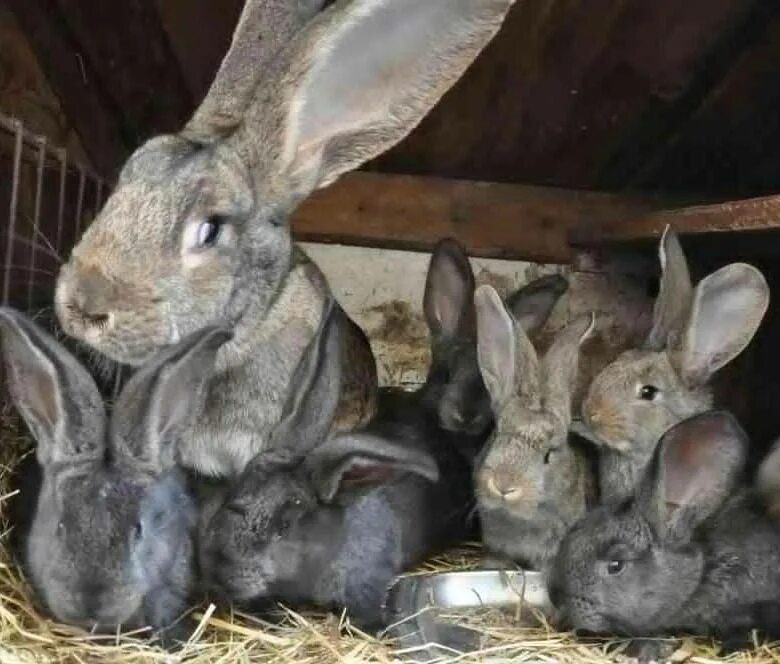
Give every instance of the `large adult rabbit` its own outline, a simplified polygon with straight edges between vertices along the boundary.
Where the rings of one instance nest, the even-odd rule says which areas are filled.
[[[156,356],[133,376],[122,392],[111,417],[107,419],[98,389],[89,375],[67,350],[22,314],[10,309],[0,309],[3,353],[12,398],[36,440],[40,485],[26,484],[25,504],[31,508],[15,526],[24,535],[17,540],[23,565],[46,607],[61,621],[114,633],[120,626],[129,629],[148,627],[166,633],[187,607],[195,581],[194,556],[195,507],[175,463],[177,440],[204,403],[207,379],[211,375],[217,351],[230,337],[229,332],[211,327],[202,329]]]
[[[780,632],[780,529],[753,494],[740,490],[749,440],[735,419],[726,412],[710,411],[680,422],[663,436],[635,494],[626,503],[605,505],[592,511],[573,527],[562,543],[551,577],[550,596],[566,626],[592,632],[638,636],[653,636],[666,633],[692,633],[732,639],[745,638],[753,627],[764,630],[776,638]]]
[[[555,555],[558,544],[570,525],[583,515],[594,494],[592,470],[585,454],[570,441],[571,397],[576,381],[580,345],[593,330],[593,317],[584,316],[574,320],[558,334],[544,357],[540,360],[525,331],[512,319],[494,289],[483,285],[476,292],[479,365],[491,398],[497,423],[476,473],[476,489],[484,542],[490,551],[535,569],[543,569]]]
[[[514,0],[339,0],[304,26],[289,11],[308,3],[257,0],[248,2],[231,49],[206,100],[182,134],[155,138],[139,149],[124,167],[116,189],[63,268],[57,287],[57,308],[65,329],[113,358],[129,364],[140,364],[154,351],[207,324],[226,321],[236,334],[220,353],[204,416],[190,434],[182,455],[184,464],[211,475],[235,475],[266,445],[270,431],[278,424],[292,373],[315,330],[329,288],[321,273],[293,244],[287,218],[308,193],[331,182],[400,141],[455,82],[499,28]],[[360,420],[370,413],[376,371],[364,336],[344,317],[341,355],[345,367],[339,428]],[[286,28],[277,31],[273,13],[280,12]],[[262,51],[264,43],[282,48]]]
[[[727,265],[706,277],[693,289],[686,260],[676,235],[667,228],[660,243],[660,257],[663,274],[654,312],[653,326],[642,348],[623,353],[595,378],[582,405],[585,434],[601,447],[599,471],[602,499],[619,500],[631,494],[653,453],[657,441],[668,428],[688,417],[712,408],[713,397],[710,382],[712,375],[742,352],[758,329],[769,303],[769,288],[762,274],[754,267],[740,263]]]

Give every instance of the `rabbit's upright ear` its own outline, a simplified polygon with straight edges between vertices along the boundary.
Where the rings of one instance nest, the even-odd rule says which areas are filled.
[[[579,316],[558,333],[553,343],[542,360],[540,373],[543,384],[543,396],[545,408],[552,412],[568,428],[572,420],[571,408],[572,394],[576,386],[579,365],[580,347],[591,335],[595,327],[595,315]]]
[[[770,295],[769,287],[761,271],[749,265],[739,263],[726,266],[709,275],[698,284],[695,290],[689,318],[683,336],[680,351],[669,354],[673,363],[685,382],[690,386],[706,384],[712,374],[739,355],[753,338],[768,308]]]
[[[527,334],[532,336],[543,327],[559,299],[568,290],[568,281],[561,275],[555,274],[542,277],[530,282],[506,298],[505,304],[517,323],[522,327]]]
[[[717,511],[739,483],[744,471],[749,442],[746,434],[732,415],[722,411],[710,411],[690,418],[671,428],[660,440],[652,462],[641,485],[638,500],[643,513],[662,536],[682,540],[690,538],[697,526]]]
[[[461,245],[453,239],[446,239],[439,242],[433,252],[426,280],[423,307],[428,326],[434,338],[449,338],[465,333],[473,335],[475,331],[475,320],[474,299],[475,281],[470,262]]]
[[[234,32],[231,45],[205,98],[182,133],[189,138],[201,142],[210,142],[234,128],[241,122],[262,77],[267,75],[270,64],[294,36],[308,23],[324,4],[324,0],[246,0],[243,10]]]
[[[114,408],[111,419],[111,440],[115,453],[129,456],[162,471],[175,465],[176,441],[203,409],[218,350],[232,338],[232,333],[220,327],[208,327],[190,335],[175,345],[161,352],[132,376],[123,390]]]
[[[279,89],[284,117],[272,121],[282,121],[281,170],[295,194],[302,195],[334,181],[339,176],[383,152],[405,137],[455,82],[497,32],[514,0],[340,0],[302,31],[288,53]],[[260,124],[269,107],[251,109],[247,125]]]
[[[404,473],[413,473],[435,483],[439,478],[438,466],[433,458],[426,452],[366,433],[352,433],[335,436],[316,449],[306,462],[312,481],[320,499],[328,504],[336,500],[343,502],[354,498],[362,493],[392,480]]]
[[[477,288],[475,295],[475,303],[477,314],[477,347],[479,368],[491,399],[494,412],[499,413],[512,395],[517,395],[528,405],[538,405],[540,395],[539,388],[539,364],[537,355],[525,331],[515,323],[495,289],[487,284]]]
[[[325,302],[319,327],[304,353],[293,375],[280,422],[274,430],[270,439],[268,449],[300,456],[305,454],[324,441],[332,427],[339,403],[341,393],[342,361],[341,357],[342,337],[340,330],[343,313],[333,298],[329,297]]]
[[[12,309],[0,307],[0,331],[2,335],[2,348],[10,394],[14,403],[25,420],[37,443],[37,459],[42,466],[78,459],[98,459],[104,452],[105,414],[102,399],[92,378],[71,354],[49,335],[24,315]]]
[[[653,324],[644,345],[647,350],[660,351],[670,346],[676,346],[690,308],[693,291],[688,265],[677,235],[667,225],[659,246],[659,256],[662,272],[659,291],[654,307]]]

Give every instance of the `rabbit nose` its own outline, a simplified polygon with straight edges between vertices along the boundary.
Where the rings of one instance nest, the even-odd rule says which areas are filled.
[[[490,477],[487,482],[488,489],[495,495],[505,500],[516,500],[522,496],[523,492],[521,488],[508,484],[499,480],[497,481],[495,477]]]
[[[87,328],[105,329],[113,324],[113,315],[107,303],[115,297],[114,288],[110,281],[96,270],[89,269],[80,272],[72,284],[70,295],[65,304],[65,308],[71,318],[75,319]]]

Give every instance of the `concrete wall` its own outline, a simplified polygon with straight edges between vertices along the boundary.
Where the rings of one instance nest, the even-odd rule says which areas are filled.
[[[381,383],[413,386],[424,380],[429,360],[428,333],[422,314],[422,299],[430,255],[426,253],[304,243],[303,248],[325,273],[340,303],[369,336],[377,360]],[[561,266],[548,266],[516,261],[472,259],[477,282],[493,284],[503,295],[540,276],[562,270]],[[556,309],[550,324],[557,327],[566,318],[565,300]]]

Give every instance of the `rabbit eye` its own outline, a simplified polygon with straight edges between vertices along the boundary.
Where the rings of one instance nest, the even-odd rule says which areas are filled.
[[[652,401],[656,398],[660,391],[658,388],[652,385],[642,385],[639,389],[639,398],[648,401]]]
[[[550,449],[545,453],[544,458],[544,464],[549,464],[552,457],[555,451],[554,449]]]
[[[59,521],[57,524],[56,531],[58,536],[63,537],[66,531],[66,527],[64,521]]]
[[[135,539],[140,539],[143,534],[143,528],[141,523],[139,520],[134,526],[133,531],[133,535]]]
[[[607,562],[607,574],[611,576],[615,576],[620,574],[625,568],[625,561],[617,559],[614,559]]]
[[[206,221],[201,223],[198,228],[197,237],[197,244],[199,248],[210,248],[216,245],[224,222],[220,217],[212,216]]]

